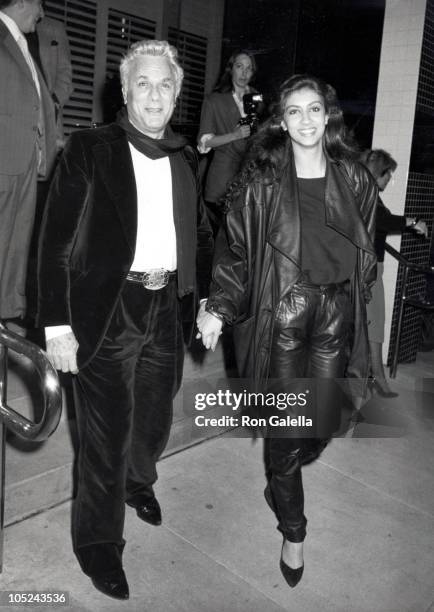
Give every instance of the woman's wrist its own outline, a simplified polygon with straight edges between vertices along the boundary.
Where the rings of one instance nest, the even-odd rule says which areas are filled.
[[[218,319],[223,323],[224,323],[224,318],[222,314],[221,314],[212,307],[210,308],[206,307],[206,312],[207,312],[212,315]]]

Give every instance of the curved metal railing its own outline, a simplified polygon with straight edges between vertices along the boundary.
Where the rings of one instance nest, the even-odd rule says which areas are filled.
[[[422,298],[412,298],[407,295],[409,275],[410,271],[427,276],[434,275],[434,267],[411,262],[389,244],[386,241],[385,246],[386,251],[400,263],[403,267],[403,273],[399,299],[398,317],[397,322],[395,343],[393,347],[390,369],[390,377],[395,379],[397,370],[400,345],[405,306],[408,305],[424,310],[432,310],[434,306],[432,303],[427,301]]]
[[[62,395],[57,373],[42,350],[38,346],[13,332],[7,329],[0,322],[0,574],[3,569],[4,512],[5,486],[5,433],[6,429],[27,440],[42,441],[46,439],[55,431],[60,420],[62,407]],[[10,349],[30,359],[34,365],[36,370],[41,378],[44,402],[43,412],[39,421],[35,422],[30,420],[7,405],[8,350]]]
[[[62,406],[61,390],[56,370],[52,366],[42,349],[33,343],[7,329],[0,322],[0,417],[6,428],[24,439],[36,441],[42,441],[48,438],[56,429],[60,419]],[[41,379],[44,398],[44,408],[42,416],[38,422],[31,421],[11,408],[7,404],[7,358],[8,348],[29,358],[33,363]]]

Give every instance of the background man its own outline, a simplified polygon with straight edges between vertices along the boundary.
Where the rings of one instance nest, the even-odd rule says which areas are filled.
[[[47,331],[47,351],[56,368],[73,372],[80,447],[78,466],[78,490],[73,513],[73,546],[82,568],[104,594],[123,599],[129,598],[128,586],[122,566],[125,501],[136,509],[138,517],[155,525],[161,524],[161,512],[152,487],[157,478],[156,462],[167,442],[172,416],[172,402],[181,382],[183,359],[181,299],[194,300],[198,271],[200,297],[207,295],[212,251],[212,234],[202,207],[196,156],[182,137],[175,136],[168,127],[184,74],[178,63],[176,49],[161,41],[145,41],[133,45],[121,64],[121,80],[126,107],[115,125],[75,133],[70,137],[50,188],[40,246],[39,283],[39,324],[47,326],[69,325],[66,329]]]
[[[24,34],[33,31],[39,18],[44,15],[40,0],[0,0],[0,72],[2,84],[0,92],[0,319],[5,320],[24,316],[26,309],[25,286],[27,261],[35,211],[37,177],[49,175],[55,155],[55,115],[53,102],[40,72],[31,57]]]
[[[37,23],[35,31],[26,35],[30,52],[41,70],[54,103],[56,112],[58,146],[63,146],[64,140],[62,114],[63,108],[73,92],[71,58],[68,37],[64,25],[60,21],[45,16]]]

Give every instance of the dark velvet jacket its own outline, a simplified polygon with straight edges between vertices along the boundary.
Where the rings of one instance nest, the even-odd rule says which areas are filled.
[[[77,357],[79,367],[86,365],[95,354],[107,329],[134,258],[137,229],[137,196],[133,166],[128,142],[124,131],[115,123],[105,127],[80,131],[71,135],[53,180],[46,206],[39,247],[38,279],[39,289],[37,323],[42,326],[70,324],[79,344]],[[196,154],[190,146],[185,148],[182,162],[190,165],[194,176],[191,191],[182,201],[182,207],[193,209],[194,214],[182,214],[183,210],[173,211],[177,241],[178,268],[185,259],[182,251],[189,250],[190,260],[197,263],[197,269],[181,275],[193,280],[179,293],[192,324],[194,317],[195,293],[207,297],[212,255],[212,234],[202,204]]]
[[[229,323],[235,323],[234,336],[238,364],[241,376],[260,382],[267,380],[274,314],[279,302],[297,281],[301,274],[301,247],[299,206],[294,162],[291,157],[279,180],[269,171],[248,181],[236,199],[232,201],[227,212],[225,229],[218,237],[213,269],[213,275],[207,309],[218,313]],[[363,378],[367,376],[369,361],[365,300],[376,275],[376,259],[373,245],[374,229],[374,217],[377,199],[377,186],[369,173],[357,162],[337,162],[327,159],[325,204],[326,224],[345,236],[357,247],[357,265],[350,280],[354,323],[350,353],[346,376]]]

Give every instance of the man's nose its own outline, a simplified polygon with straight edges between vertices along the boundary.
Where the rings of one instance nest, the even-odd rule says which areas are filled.
[[[160,94],[159,90],[157,85],[151,85],[150,91],[150,95],[151,99],[155,100],[159,98]]]

